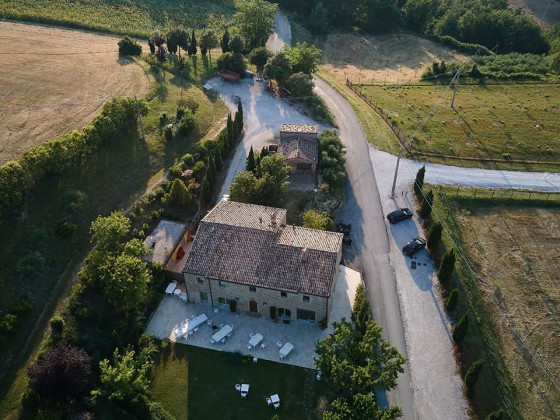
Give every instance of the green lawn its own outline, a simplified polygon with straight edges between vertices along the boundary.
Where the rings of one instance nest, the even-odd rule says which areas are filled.
[[[200,29],[209,26],[221,32],[227,21],[235,11],[231,1],[225,0],[179,0],[82,0],[78,1],[70,0],[3,0],[0,4],[0,17],[17,20],[47,23],[80,28],[85,28],[121,34],[127,34],[146,37],[155,29],[166,30],[176,27],[180,27]]]
[[[361,86],[361,91],[388,115],[390,119],[404,134],[408,138],[418,129],[434,105],[438,104],[433,116],[414,138],[413,149],[423,152],[438,153],[465,158],[481,158],[521,160],[548,162],[559,162],[560,155],[560,85],[510,85],[488,86],[475,85],[473,86],[460,86],[455,101],[455,110],[450,107],[452,89],[447,89],[443,86]],[[560,170],[560,166],[551,166],[550,170]]]
[[[270,419],[275,413],[274,408],[266,405],[265,397],[278,393],[282,405],[276,412],[281,419],[301,420],[320,419],[329,395],[328,387],[324,383],[315,381],[315,371],[263,360],[255,364],[239,355],[183,345],[174,345],[155,366],[151,390],[154,399],[162,403],[167,410],[179,420],[184,419],[210,420],[219,419]],[[243,400],[235,389],[236,383],[249,383],[250,389],[247,399]]]

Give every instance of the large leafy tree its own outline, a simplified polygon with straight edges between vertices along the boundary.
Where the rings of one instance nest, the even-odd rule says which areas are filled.
[[[117,211],[106,217],[99,217],[94,221],[92,222],[90,230],[91,236],[91,241],[97,243],[97,250],[113,252],[119,250],[121,241],[125,238],[130,228],[130,220],[125,216],[123,211]]]
[[[250,49],[261,46],[264,46],[270,34],[272,33],[275,22],[275,15],[278,5],[262,0],[247,1],[241,0],[236,2],[236,6],[237,12],[234,16],[236,23],[239,28],[242,35],[247,42]]]
[[[308,45],[306,41],[302,43],[297,43],[293,48],[285,47],[285,52],[289,59],[294,73],[302,72],[308,75],[316,73],[321,62],[322,51],[313,45]]]
[[[105,294],[109,302],[116,308],[118,312],[127,313],[139,307],[146,295],[151,277],[146,263],[142,258],[146,255],[146,250],[143,242],[138,239],[133,239],[125,245],[123,252],[114,259],[110,268],[110,277],[105,286]]]
[[[313,91],[314,84],[312,78],[304,73],[300,72],[291,75],[286,82],[286,87],[293,96],[300,97],[304,97],[311,96]]]
[[[257,72],[262,72],[266,63],[272,54],[264,47],[258,47],[253,49],[249,55],[249,59],[251,64],[255,65],[257,68]]]
[[[256,175],[248,171],[242,172],[237,174],[230,188],[230,196],[231,200],[241,202],[279,207],[283,205],[290,168],[284,161],[281,155],[275,154],[263,158],[258,167]]]
[[[201,53],[204,57],[208,51],[210,58],[211,56],[211,49],[215,48],[219,45],[218,40],[216,33],[213,30],[209,29],[203,32],[200,37],[200,43]]]
[[[283,84],[292,74],[292,68],[291,63],[289,58],[285,52],[279,52],[270,58],[265,65],[264,70],[264,74],[268,77],[275,80],[280,84]]]
[[[315,364],[323,373],[324,378],[340,391],[343,397],[348,398],[357,394],[368,394],[375,391],[378,387],[387,390],[395,388],[398,374],[403,372],[403,365],[406,359],[388,342],[383,339],[381,327],[371,320],[366,323],[365,332],[363,336],[353,323],[343,319],[340,323],[334,323],[334,332],[321,341],[316,343],[316,352],[318,356],[314,358]]]
[[[45,397],[60,401],[78,397],[82,395],[86,389],[92,371],[91,364],[91,359],[84,349],[72,346],[65,341],[61,341],[53,347],[47,350],[36,362],[28,368],[28,374],[31,388],[39,394]]]
[[[101,388],[93,392],[94,396],[101,395],[106,397],[110,400],[122,401],[125,400],[134,402],[138,401],[141,396],[146,395],[149,385],[148,372],[152,364],[151,360],[140,357],[136,358],[134,350],[130,349],[120,354],[118,348],[114,351],[112,364],[107,358],[103,360],[99,363]]]
[[[323,413],[323,420],[396,420],[402,416],[402,412],[399,406],[393,406],[387,409],[379,407],[373,395],[369,394],[355,394],[350,401],[343,398],[338,398],[332,402],[330,407],[327,411]]]

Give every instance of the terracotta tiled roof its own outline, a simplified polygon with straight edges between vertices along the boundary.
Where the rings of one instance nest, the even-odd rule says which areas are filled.
[[[262,230],[275,231],[281,224],[285,224],[287,210],[278,208],[222,200],[205,216],[204,220],[208,222],[219,223]]]
[[[295,124],[282,124],[280,130],[280,132],[294,133],[318,133],[318,127],[317,125]]]
[[[301,248],[314,249],[314,250],[337,253],[341,247],[343,234],[339,233],[324,231],[302,227],[289,225],[281,233],[278,239],[279,244]]]
[[[280,151],[286,160],[299,158],[316,164],[318,160],[318,148],[317,141],[315,140],[296,137],[289,137],[291,138],[281,140]]]
[[[289,226],[281,227],[276,231],[212,221],[207,219],[216,219],[215,215],[201,221],[196,237],[186,263],[184,272],[209,278],[296,293],[329,296],[336,271],[338,255],[342,245],[342,234]]]

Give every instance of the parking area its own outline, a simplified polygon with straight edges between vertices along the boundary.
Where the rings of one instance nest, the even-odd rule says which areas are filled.
[[[333,331],[332,322],[338,322],[343,318],[350,319],[351,309],[354,302],[356,290],[361,281],[360,273],[341,265],[334,292],[328,327],[324,329],[304,321],[292,321],[288,324],[272,321],[264,316],[256,317],[243,313],[232,314],[228,308],[216,308],[206,304],[185,303],[173,295],[165,296],[149,321],[146,332],[161,339],[168,338],[179,343],[221,351],[239,352],[258,358],[308,368],[314,368],[315,342],[324,338]],[[204,313],[213,325],[205,323],[200,326],[198,332],[184,338],[175,336],[175,329],[181,322]],[[217,331],[211,327],[218,327],[223,324],[234,326],[231,336],[223,343],[211,343],[211,337]],[[247,347],[251,333],[263,335],[263,341],[252,350]],[[294,348],[287,356],[281,359],[279,349],[287,343],[293,344]],[[259,345],[265,343],[264,349]]]

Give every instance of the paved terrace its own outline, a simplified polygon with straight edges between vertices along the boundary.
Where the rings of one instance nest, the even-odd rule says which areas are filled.
[[[343,318],[350,319],[351,309],[355,299],[356,290],[361,281],[360,273],[341,265],[335,288],[328,328],[322,329],[315,325],[300,321],[293,321],[289,324],[275,323],[266,317],[255,317],[244,314],[231,314],[229,308],[219,308],[217,314],[209,304],[186,304],[174,296],[165,296],[149,321],[146,332],[161,339],[168,338],[179,343],[221,351],[238,352],[262,359],[308,368],[314,368],[315,342],[324,338],[329,334],[333,332],[332,323]],[[174,329],[180,323],[190,316],[205,313],[214,325],[227,324],[233,324],[234,328],[231,338],[224,343],[211,344],[209,340],[213,333],[213,329],[205,324],[201,325],[199,333],[193,335],[187,338],[175,338]],[[246,348],[250,332],[263,334],[267,346],[264,350],[259,347],[250,351]],[[279,354],[278,341],[284,343],[289,342],[293,344],[294,348],[288,356],[281,360]]]

